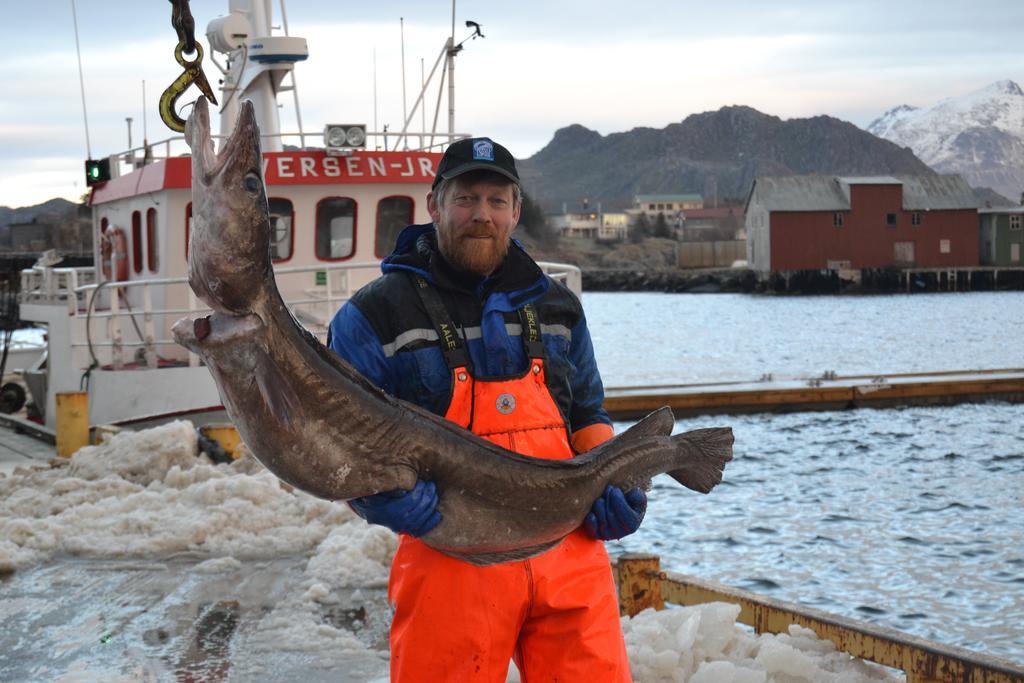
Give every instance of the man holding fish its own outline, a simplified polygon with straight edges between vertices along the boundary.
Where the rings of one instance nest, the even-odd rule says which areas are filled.
[[[330,325],[329,346],[384,391],[434,412],[511,451],[541,459],[569,459],[610,439],[614,434],[603,406],[603,390],[580,301],[563,286],[552,281],[511,237],[521,212],[521,188],[514,159],[504,147],[484,137],[452,143],[440,163],[427,205],[433,224],[408,226],[399,236],[395,250],[382,264],[384,276],[363,288],[339,311]],[[610,484],[596,501],[581,527],[552,548],[535,557],[479,566],[437,551],[419,540],[442,520],[435,483],[419,479],[411,490],[397,490],[351,500],[353,508],[369,522],[387,526],[401,535],[389,582],[389,596],[396,609],[391,631],[391,676],[393,681],[505,681],[509,660],[514,658],[524,681],[630,681],[610,566],[602,541],[619,539],[637,530],[644,516],[647,498],[639,488],[625,492]]]

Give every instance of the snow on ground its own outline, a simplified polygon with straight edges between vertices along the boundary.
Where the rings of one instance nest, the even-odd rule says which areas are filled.
[[[832,642],[819,639],[812,631],[792,624],[788,633],[755,635],[735,623],[741,609],[737,604],[709,603],[690,607],[672,608],[660,611],[644,610],[633,619],[623,618],[623,627],[634,680],[645,683],[793,683],[807,681],[818,683],[857,683],[871,681],[903,681],[903,675],[837,651]]]
[[[325,623],[324,611],[341,613],[360,602],[359,588],[379,590],[385,583],[390,559],[397,545],[394,535],[382,528],[367,525],[342,504],[323,501],[287,488],[249,457],[228,465],[214,465],[197,450],[196,432],[189,422],[177,422],[145,431],[120,433],[105,445],[82,449],[66,465],[18,469],[6,476],[0,473],[0,573],[26,569],[62,557],[156,561],[186,558],[195,560],[194,572],[211,575],[236,573],[252,560],[309,555],[299,586],[290,586],[270,611],[245,632],[243,650],[300,654],[314,659],[319,667],[343,666],[349,653],[360,653],[364,660],[372,646],[339,624]],[[817,639],[812,632],[793,626],[788,634],[756,636],[736,623],[739,607],[717,603],[645,613],[622,620],[634,679],[644,683],[687,681],[694,683],[847,683],[899,680],[903,677],[838,652],[830,642]],[[18,608],[0,594],[0,612]],[[382,621],[382,615],[369,615],[368,620]],[[513,667],[508,680],[518,680]]]
[[[332,532],[357,540],[369,532],[347,506],[284,490],[274,476],[247,457],[229,466],[215,466],[204,456],[197,456],[197,437],[191,423],[177,422],[141,432],[126,432],[115,436],[109,444],[81,449],[65,467],[20,470],[0,480],[0,570],[10,570],[43,562],[53,555],[71,555],[88,558],[161,558],[189,552],[201,557],[263,558],[314,551]],[[336,571],[355,580],[370,578],[369,562],[378,574],[386,565],[373,561],[382,557],[380,552],[357,557]],[[373,530],[381,544],[394,544],[385,530]]]

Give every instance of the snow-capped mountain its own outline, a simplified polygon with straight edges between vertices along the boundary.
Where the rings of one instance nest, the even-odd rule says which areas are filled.
[[[973,187],[990,187],[1011,200],[1018,201],[1024,191],[1024,92],[1013,80],[1002,80],[972,93],[943,100],[933,106],[920,108],[904,105],[891,109],[866,127],[869,132],[902,146],[910,147],[915,155],[937,171],[944,173],[960,173]]]

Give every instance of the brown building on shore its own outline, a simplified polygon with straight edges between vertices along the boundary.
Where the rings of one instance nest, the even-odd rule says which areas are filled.
[[[746,203],[747,254],[749,267],[760,272],[896,268],[907,267],[928,268],[977,266],[979,261],[977,200],[968,184],[958,175],[863,177],[795,176],[756,178]]]

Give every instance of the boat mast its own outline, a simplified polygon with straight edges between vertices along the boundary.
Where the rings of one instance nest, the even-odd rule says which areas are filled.
[[[207,37],[213,50],[229,55],[222,86],[221,135],[228,136],[232,132],[242,100],[249,100],[253,102],[257,122],[263,138],[262,145],[265,152],[282,150],[277,93],[295,86],[281,87],[284,76],[293,70],[295,63],[309,57],[305,38],[289,36],[271,36],[272,12],[271,0],[229,0],[229,14],[212,20],[207,28]]]
[[[448,91],[448,105],[449,109],[448,122],[448,142],[450,145],[454,138],[455,130],[455,57],[461,48],[461,43],[457,49],[454,42],[455,32],[456,0],[452,0],[452,12],[451,33],[447,45]]]

